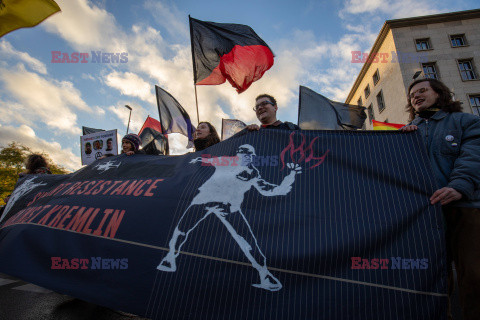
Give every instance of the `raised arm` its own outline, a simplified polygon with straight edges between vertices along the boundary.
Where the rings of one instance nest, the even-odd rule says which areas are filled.
[[[254,186],[259,192],[261,194],[265,196],[273,196],[286,195],[291,191],[291,187],[295,180],[295,176],[301,173],[302,168],[297,164],[292,163],[288,163],[287,168],[291,170],[289,174],[285,177],[280,185],[271,184],[262,179],[258,179]]]

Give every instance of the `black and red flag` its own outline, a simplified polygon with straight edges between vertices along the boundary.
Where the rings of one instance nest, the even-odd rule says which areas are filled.
[[[161,155],[159,154],[168,155],[169,153],[168,140],[166,135],[163,134],[161,125],[159,121],[155,119],[148,116],[144,124],[138,134],[142,142],[142,150],[144,150],[146,154]]]
[[[228,80],[232,86],[236,88],[238,93],[245,91],[254,81],[259,80],[268,69],[270,69],[274,62],[274,54],[268,46],[249,26],[238,24],[208,22],[199,20],[189,17],[193,60],[194,76],[194,81],[196,85],[216,85],[221,84]]]

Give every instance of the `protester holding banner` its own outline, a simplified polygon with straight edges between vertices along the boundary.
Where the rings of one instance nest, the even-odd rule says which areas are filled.
[[[135,134],[126,134],[122,139],[122,154],[126,154],[128,156],[135,154],[144,154],[144,152],[140,150],[139,149],[141,142],[141,140],[139,136]]]
[[[211,123],[207,122],[200,122],[198,125],[194,134],[194,143],[195,151],[200,151],[220,142],[220,139],[217,132],[215,128]]]
[[[407,110],[410,114],[411,123],[399,130],[406,132],[418,130],[424,139],[432,166],[437,179],[439,189],[430,198],[431,204],[440,203],[443,207],[446,225],[447,256],[449,260],[449,290],[450,296],[454,289],[454,282],[451,261],[455,263],[459,287],[459,296],[464,319],[478,319],[480,312],[480,246],[480,118],[471,114],[461,112],[462,108],[460,102],[452,100],[452,96],[448,87],[436,79],[420,79],[410,84]]]
[[[47,161],[46,160],[42,155],[38,154],[32,154],[27,157],[25,164],[26,169],[28,169],[24,172],[19,174],[20,177],[22,177],[29,174],[51,174],[50,170],[49,170]]]
[[[299,130],[300,128],[296,125],[290,122],[283,122],[277,119],[276,114],[278,109],[276,100],[273,96],[266,94],[262,94],[256,97],[256,103],[253,109],[256,113],[257,118],[261,123],[261,128],[275,129],[294,130]],[[257,124],[252,124],[245,127],[249,131],[259,130],[260,128]]]
[[[25,175],[34,174],[51,174],[50,170],[49,170],[47,161],[46,160],[43,155],[37,154],[30,154],[27,158],[25,162],[26,171],[19,173],[19,177],[21,178],[27,176]],[[4,198],[4,202],[7,203],[10,197],[10,195],[8,195],[8,196]],[[3,207],[2,210],[3,212]]]

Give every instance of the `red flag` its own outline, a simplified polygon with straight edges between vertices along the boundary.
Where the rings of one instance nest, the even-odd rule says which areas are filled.
[[[221,84],[228,80],[232,86],[236,88],[238,93],[245,91],[254,81],[259,80],[268,69],[270,69],[274,62],[274,57],[273,53],[268,46],[249,26],[238,24],[232,24],[208,22],[198,20],[190,17],[190,26],[194,72],[194,81],[196,85],[216,85]]]
[[[163,133],[160,122],[157,120],[148,116],[144,124],[138,134],[139,136],[141,135],[143,130],[147,128],[151,128],[159,132],[159,133]]]

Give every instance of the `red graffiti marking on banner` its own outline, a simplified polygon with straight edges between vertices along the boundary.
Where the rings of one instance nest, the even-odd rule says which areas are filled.
[[[318,161],[308,168],[311,169],[322,164],[330,150],[327,150],[322,156],[318,157],[314,157],[314,153],[313,146],[314,142],[319,138],[315,137],[309,144],[306,148],[304,148],[306,141],[306,137],[301,132],[300,134],[302,137],[302,142],[296,149],[293,139],[295,132],[292,132],[289,137],[289,143],[283,150],[280,155],[282,166],[281,171],[285,167],[285,163],[284,158],[286,153],[289,151],[290,156],[291,160],[295,163],[299,163],[303,161],[308,164],[311,161]],[[300,157],[298,160],[295,160],[295,154],[299,151]]]

